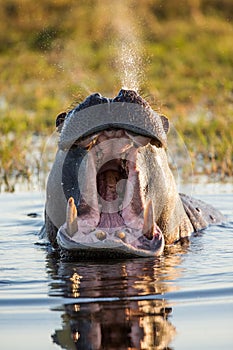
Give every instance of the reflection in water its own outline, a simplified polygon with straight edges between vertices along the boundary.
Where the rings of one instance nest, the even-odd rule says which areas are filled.
[[[159,260],[147,259],[136,259],[127,261],[109,262],[91,262],[65,263],[48,256],[48,271],[52,278],[49,295],[70,298],[71,302],[61,306],[62,314],[62,326],[60,330],[55,330],[52,336],[53,342],[66,349],[169,349],[169,345],[177,332],[171,322],[172,307],[163,297],[164,293],[176,289],[172,282],[180,274],[180,270],[177,266],[180,262],[180,254],[173,254]]]

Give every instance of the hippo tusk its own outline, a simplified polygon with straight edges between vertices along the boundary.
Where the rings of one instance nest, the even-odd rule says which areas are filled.
[[[70,197],[67,203],[66,216],[67,232],[70,237],[72,237],[78,230],[77,214],[77,210],[73,197]]]
[[[146,203],[144,211],[144,219],[143,230],[143,234],[147,239],[152,240],[154,232],[154,219],[152,201],[150,200]]]

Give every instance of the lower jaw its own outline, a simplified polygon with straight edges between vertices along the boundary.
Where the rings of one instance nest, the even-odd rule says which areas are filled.
[[[77,236],[71,237],[67,234],[65,228],[61,227],[58,232],[57,240],[60,251],[61,259],[67,260],[98,259],[113,258],[117,259],[122,258],[129,258],[152,257],[160,256],[162,254],[164,246],[164,240],[162,235],[155,243],[156,249],[151,249],[147,247],[142,247],[142,245],[138,245],[139,239],[143,237],[141,234],[138,239],[136,236],[132,238],[131,243],[124,242],[122,239],[117,237],[110,232],[95,230],[91,233],[87,235],[77,233]],[[102,232],[107,235],[102,241],[95,236],[99,233],[98,232]]]
[[[113,213],[98,213],[98,215],[89,215],[86,217],[84,213],[78,217],[74,200],[71,196],[67,203],[66,222],[59,230],[57,236],[57,243],[61,250],[65,250],[76,256],[80,254],[90,256],[108,256],[113,254],[119,256],[141,257],[158,256],[162,254],[164,246],[164,239],[161,231],[153,219],[153,210],[151,201],[148,202],[144,209],[144,220],[141,221],[142,218],[131,215],[121,215],[117,212]],[[131,219],[129,224],[125,219]]]

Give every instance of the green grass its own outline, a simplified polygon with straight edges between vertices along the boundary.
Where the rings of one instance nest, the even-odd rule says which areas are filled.
[[[233,5],[227,0],[206,0],[181,2],[174,0],[169,2],[144,0],[140,2],[129,0],[123,3],[102,1],[42,0],[36,3],[31,0],[0,0],[0,69],[1,75],[0,98],[0,183],[1,189],[14,190],[14,181],[20,178],[30,179],[35,167],[39,162],[40,154],[36,149],[34,161],[28,161],[28,153],[32,154],[31,141],[35,135],[47,138],[54,130],[56,115],[67,108],[75,101],[80,101],[91,93],[97,91],[108,96],[114,96],[121,87],[122,71],[116,57],[120,50],[119,39],[134,26],[137,44],[142,47],[142,55],[144,62],[144,78],[141,83],[140,92],[152,103],[155,108],[166,114],[182,137],[190,153],[195,174],[214,174],[223,180],[233,175],[233,48],[232,44],[233,26],[229,15],[233,9]],[[119,28],[124,28],[124,33],[120,33]]]

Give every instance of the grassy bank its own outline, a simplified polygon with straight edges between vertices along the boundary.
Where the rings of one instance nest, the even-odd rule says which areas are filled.
[[[2,189],[14,190],[14,182],[21,178],[30,179],[37,163],[39,168],[42,146],[36,147],[35,156],[28,160],[28,153],[33,154],[35,136],[40,135],[45,139],[53,132],[56,115],[70,106],[73,101],[79,101],[90,93],[98,91],[109,96],[115,95],[121,87],[124,72],[118,58],[121,42],[130,33],[129,28],[133,28],[133,33],[127,40],[134,40],[139,48],[145,72],[141,76],[140,91],[155,107],[167,115],[176,129],[183,138],[191,157],[194,173],[215,174],[222,179],[233,175],[233,50],[232,43],[233,29],[232,20],[229,16],[233,9],[230,1],[199,1],[191,0],[183,2],[175,1],[149,1],[151,0],[116,2],[102,1],[42,0],[37,3],[31,0],[16,0],[6,1],[0,0],[0,69],[1,73],[0,100],[1,121],[0,126],[0,184]]]

